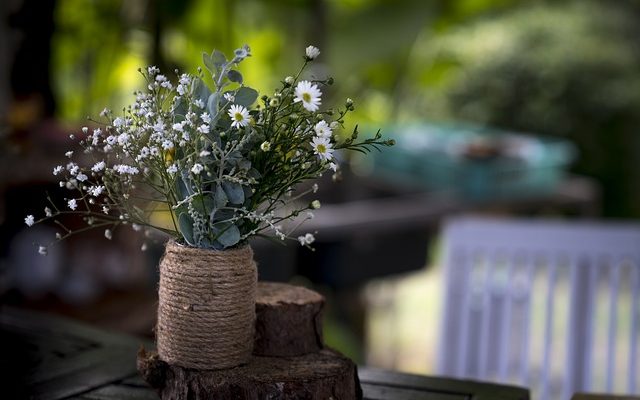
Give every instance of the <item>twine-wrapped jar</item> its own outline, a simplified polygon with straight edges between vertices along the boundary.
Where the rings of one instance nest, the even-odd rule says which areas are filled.
[[[171,241],[166,246],[164,255],[160,263],[160,273],[158,319],[156,331],[158,352],[161,359],[171,364],[194,369],[221,369],[234,367],[248,362],[252,352],[254,337],[255,309],[257,270],[250,246],[220,251],[183,246]]]

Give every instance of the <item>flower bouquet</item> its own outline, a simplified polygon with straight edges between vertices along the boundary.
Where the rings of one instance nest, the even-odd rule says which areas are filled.
[[[341,108],[321,110],[323,88],[333,83],[332,79],[301,79],[305,67],[320,54],[314,46],[307,47],[302,67],[296,75],[286,77],[272,95],[259,96],[257,91],[245,85],[237,66],[252,54],[246,45],[236,51],[229,60],[219,51],[203,54],[204,69],[194,75],[177,73],[174,81],[152,66],[139,71],[146,82],[146,90],[135,93],[135,102],[118,115],[107,109],[103,110],[93,128],[84,127],[81,134],[71,136],[82,150],[66,152],[69,162],[53,168],[53,174],[60,178],[60,186],[70,190],[63,207],[50,198],[42,219],[29,215],[24,219],[28,225],[52,219],[61,230],[50,244],[38,244],[38,251],[45,255],[49,245],[88,229],[103,229],[106,239],[111,239],[118,229],[162,231],[171,237],[160,265],[160,279],[157,336],[159,354],[165,361],[187,367],[208,369],[225,368],[244,363],[252,352],[256,269],[248,239],[257,236],[269,236],[281,240],[292,239],[307,247],[315,241],[313,234],[296,235],[300,224],[313,217],[312,210],[320,207],[319,201],[301,202],[302,197],[318,189],[298,190],[298,184],[327,172],[340,173],[335,151],[348,150],[364,152],[393,144],[378,134],[359,141],[357,127],[348,135],[339,135],[338,131],[344,129],[344,116],[355,108],[349,98]],[[85,224],[79,229],[69,229],[59,217],[77,213]]]

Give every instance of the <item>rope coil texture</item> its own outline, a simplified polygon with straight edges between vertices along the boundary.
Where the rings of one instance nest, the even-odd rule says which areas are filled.
[[[156,332],[158,352],[162,360],[182,367],[200,369],[221,369],[234,367],[248,362],[253,349],[254,335],[257,270],[252,250],[248,245],[237,249],[219,251],[182,246],[172,241],[166,244],[165,254],[160,262],[160,273],[158,319]]]

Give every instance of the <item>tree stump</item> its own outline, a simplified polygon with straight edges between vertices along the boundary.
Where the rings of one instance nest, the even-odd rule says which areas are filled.
[[[138,355],[138,369],[146,381],[155,388],[162,399],[185,400],[241,399],[250,400],[277,399],[281,400],[324,399],[344,400],[361,399],[362,395],[355,364],[349,359],[330,349],[326,348],[317,352],[295,357],[273,357],[253,356],[248,364],[230,369],[218,370],[194,370],[168,364],[158,358],[157,353],[146,353],[143,348]]]
[[[306,288],[279,283],[259,282],[257,290],[255,336],[253,354],[263,356],[297,356],[319,351],[323,348],[322,329],[322,309],[324,305],[324,297],[317,293]]]
[[[169,364],[161,360],[156,353],[147,352],[143,349],[139,352],[137,366],[142,376],[160,395],[162,399],[183,400],[240,399],[324,399],[343,400],[362,399],[362,394],[355,364],[349,359],[339,353],[324,346],[322,338],[322,324],[321,317],[324,299],[320,294],[304,288],[280,283],[258,282],[256,313],[256,327],[253,355],[248,364],[234,368],[218,370],[195,370]]]

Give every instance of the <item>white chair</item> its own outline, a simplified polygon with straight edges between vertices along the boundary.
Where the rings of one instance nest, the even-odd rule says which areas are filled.
[[[533,399],[569,399],[574,392],[614,392],[639,393],[640,357],[638,350],[640,328],[640,225],[612,223],[590,223],[537,220],[488,219],[468,217],[449,220],[444,230],[446,287],[438,364],[439,374],[525,385],[532,389]]]

